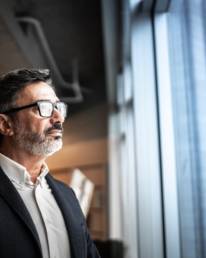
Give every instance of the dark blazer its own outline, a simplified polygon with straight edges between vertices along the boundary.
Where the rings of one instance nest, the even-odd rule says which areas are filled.
[[[0,258],[41,258],[42,256],[41,248],[39,238],[35,226],[29,213],[20,195],[4,172],[0,169]],[[70,240],[71,254],[71,258],[99,258],[98,252],[91,239],[82,213],[78,202],[72,190],[62,182],[55,180],[49,173],[46,178],[49,185],[63,215]]]

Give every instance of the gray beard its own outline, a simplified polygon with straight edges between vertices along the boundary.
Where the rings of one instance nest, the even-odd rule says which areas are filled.
[[[17,134],[15,141],[18,145],[21,148],[25,150],[31,154],[36,155],[45,156],[47,157],[51,155],[61,149],[63,144],[62,143],[62,139],[60,138],[50,138],[45,136],[44,138],[37,134],[33,133],[25,133],[23,134]]]

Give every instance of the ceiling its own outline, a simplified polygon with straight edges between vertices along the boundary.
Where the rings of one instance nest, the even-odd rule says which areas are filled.
[[[76,92],[72,90],[73,82],[80,85],[82,97],[76,101],[68,101],[75,102],[71,105],[74,112],[84,107],[88,107],[97,103],[106,101],[106,91],[105,80],[103,46],[102,28],[101,7],[101,0],[90,0],[89,2],[82,0],[6,0],[1,0],[0,9],[0,27],[1,31],[0,48],[0,54],[6,54],[12,62],[5,57],[0,63],[0,70],[4,72],[19,66],[44,67],[50,67],[57,85],[59,94],[63,97],[74,98]],[[22,22],[25,17],[35,19],[40,27],[45,42],[42,43],[42,38],[34,24]],[[7,45],[13,44],[13,56]],[[46,52],[43,44],[46,44],[47,50]],[[11,65],[4,65],[9,61]],[[48,50],[50,55],[48,58]],[[61,81],[65,82],[65,84],[60,82]]]

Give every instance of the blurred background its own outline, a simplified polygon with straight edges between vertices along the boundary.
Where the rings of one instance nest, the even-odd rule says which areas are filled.
[[[201,0],[92,0],[88,2],[81,0],[0,0],[0,73],[23,67],[50,68],[60,98],[69,104],[69,114],[64,127],[64,146],[62,150],[47,160],[52,175],[70,185],[75,171],[80,171],[94,186],[89,195],[87,221],[91,235],[98,247],[103,258],[206,258],[206,22],[205,18],[206,2]]]

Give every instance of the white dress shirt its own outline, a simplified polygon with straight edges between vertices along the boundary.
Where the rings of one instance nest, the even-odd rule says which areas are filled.
[[[37,230],[39,237],[43,254],[43,258],[71,258],[70,249],[68,235],[63,217],[49,186],[47,182],[45,177],[48,172],[48,168],[46,164],[42,167],[40,175],[37,178],[36,183],[33,183],[29,174],[25,167],[16,162],[12,160],[6,156],[0,153],[0,165],[5,173],[9,178],[19,193],[23,200],[29,212]]]

